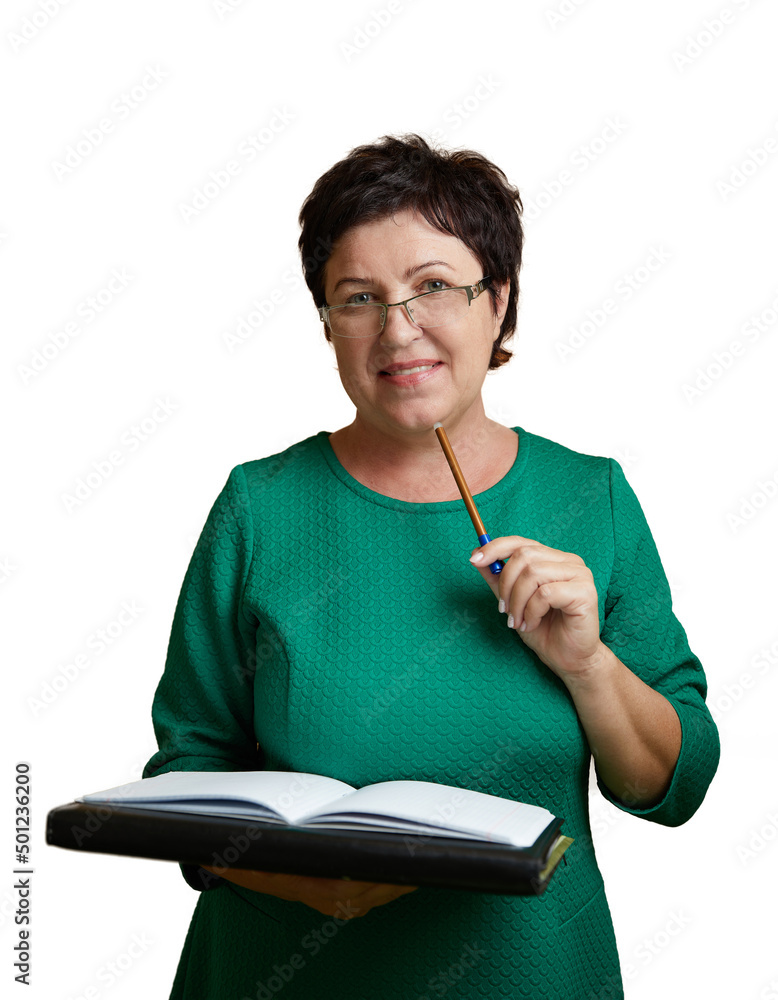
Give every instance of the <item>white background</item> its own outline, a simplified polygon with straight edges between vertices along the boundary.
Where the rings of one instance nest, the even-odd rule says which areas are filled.
[[[390,133],[414,132],[486,153],[518,185],[526,204],[526,240],[516,354],[510,365],[486,378],[487,414],[589,453],[618,457],[644,508],[673,588],[675,609],[705,667],[723,744],[720,769],[700,810],[683,828],[667,829],[618,813],[592,792],[592,816],[630,1000],[661,996],[769,1000],[778,977],[774,946],[778,816],[775,725],[778,655],[774,576],[778,481],[775,421],[778,112],[774,61],[778,11],[767,3],[600,0],[478,4],[422,0],[295,4],[132,1],[56,0],[3,3],[0,248],[4,362],[0,371],[4,441],[0,588],[7,680],[3,732],[13,735],[4,755],[0,983],[13,983],[13,763],[29,760],[34,784],[32,998],[166,998],[196,898],[173,864],[65,852],[44,845],[45,812],[86,792],[135,779],[156,747],[149,717],[178,593],[195,540],[232,466],[350,422],[352,413],[299,269],[297,211],[316,178],[352,147]],[[182,210],[231,159],[240,170],[196,215]],[[257,300],[268,316],[232,351],[224,341]],[[90,317],[88,299],[107,287],[114,269],[132,277]],[[250,162],[239,150],[252,133],[272,137]],[[90,474],[94,489],[69,509],[64,499]],[[619,306],[600,326],[590,319],[609,297]],[[124,602],[139,609],[131,624],[115,626]],[[95,652],[97,630],[114,632],[110,646]],[[122,462],[94,473],[118,449]]]

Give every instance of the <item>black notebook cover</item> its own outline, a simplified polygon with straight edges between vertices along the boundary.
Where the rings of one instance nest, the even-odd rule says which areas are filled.
[[[560,833],[562,819],[554,819],[530,849],[451,837],[368,831],[307,829],[217,816],[208,816],[133,807],[75,802],[52,809],[47,816],[46,843],[75,850],[168,860],[186,864],[220,866],[396,884],[443,887],[506,895],[542,895],[556,866],[547,871],[549,856]]]

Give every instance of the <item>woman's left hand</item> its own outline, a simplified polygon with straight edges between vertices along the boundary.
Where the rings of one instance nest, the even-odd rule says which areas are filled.
[[[599,636],[598,595],[591,572],[579,555],[551,548],[531,539],[518,536],[502,536],[474,549],[471,559],[509,616],[507,625],[516,629],[526,645],[555,673],[565,682],[587,674],[600,660],[604,648]],[[498,559],[507,560],[500,574],[494,576],[488,567]],[[473,561],[473,556],[479,556],[481,560]]]

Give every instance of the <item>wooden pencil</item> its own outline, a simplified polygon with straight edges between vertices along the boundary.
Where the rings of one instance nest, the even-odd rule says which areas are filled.
[[[472,522],[479,537],[485,535],[486,531],[471,494],[442,424],[437,423],[433,426],[466,506]]]
[[[482,546],[491,540],[483,523],[449,441],[446,433],[440,422],[436,422],[433,427],[461,494],[474,527],[478,536],[479,542]],[[497,575],[501,572],[505,565],[502,560],[497,560],[489,566],[493,575]]]

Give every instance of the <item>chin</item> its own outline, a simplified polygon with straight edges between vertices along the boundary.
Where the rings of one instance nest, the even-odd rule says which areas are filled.
[[[440,411],[445,412],[446,408],[425,403],[424,405],[412,406],[406,406],[395,411],[381,413],[384,419],[388,423],[407,431],[411,432],[431,429],[434,423],[441,420]]]

